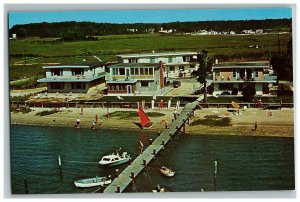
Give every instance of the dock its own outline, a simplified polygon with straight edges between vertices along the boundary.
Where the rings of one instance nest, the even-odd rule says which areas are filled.
[[[170,124],[169,128],[164,130],[138,157],[121,173],[114,180],[109,186],[107,186],[103,193],[121,193],[125,190],[127,186],[129,186],[132,181],[151,161],[165,146],[169,141],[171,139],[180,131],[185,132],[185,124],[189,122],[189,118],[193,115],[193,111],[195,110],[199,103],[199,101],[204,98],[200,98],[196,101],[186,104],[182,111],[174,121]]]

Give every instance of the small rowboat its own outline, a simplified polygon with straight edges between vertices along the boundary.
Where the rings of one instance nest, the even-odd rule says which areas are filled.
[[[81,180],[74,181],[75,186],[80,188],[84,188],[98,186],[102,186],[110,184],[113,181],[109,178],[105,177],[98,177],[96,176],[95,178],[79,179]]]
[[[162,169],[161,167],[160,172],[164,175],[168,177],[171,177],[175,175],[175,171],[172,170],[164,166],[162,166]]]

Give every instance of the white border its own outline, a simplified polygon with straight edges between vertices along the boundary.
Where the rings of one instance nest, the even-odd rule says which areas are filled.
[[[210,0],[200,4],[195,0],[151,0],[135,1],[129,0],[124,3],[124,0],[114,0],[113,2],[106,0],[100,2],[96,0],[89,0],[83,1],[75,0],[71,1],[61,0],[48,0],[43,2],[36,0],[27,1],[21,0],[2,0],[0,6],[1,12],[0,27],[3,28],[3,34],[0,40],[1,48],[0,61],[3,61],[0,70],[0,79],[3,83],[0,93],[2,100],[0,109],[4,110],[0,127],[2,130],[3,144],[1,139],[4,163],[1,164],[1,172],[3,176],[0,187],[2,198],[7,199],[12,197],[18,200],[30,200],[33,198],[63,198],[62,201],[86,198],[94,200],[104,200],[109,201],[113,199],[119,199],[126,198],[127,201],[140,200],[139,198],[147,198],[141,200],[151,200],[159,198],[163,198],[164,202],[176,199],[180,199],[198,200],[195,198],[207,199],[223,199],[230,201],[234,198],[244,198],[244,200],[258,199],[263,200],[272,198],[276,198],[279,200],[283,198],[290,198],[295,201],[297,197],[293,191],[271,191],[249,192],[222,192],[200,193],[174,193],[161,196],[156,196],[152,194],[124,194],[108,196],[104,195],[74,194],[52,195],[23,195],[15,196],[10,194],[9,147],[9,125],[8,82],[8,69],[6,69],[8,63],[7,56],[7,11],[27,11],[50,10],[90,10],[101,9],[105,10],[110,9],[159,9],[208,8],[212,8],[255,7],[275,7],[288,6],[293,7],[293,25],[294,69],[295,103],[295,128],[298,118],[297,104],[298,96],[298,83],[296,78],[299,78],[298,64],[296,62],[296,50],[299,46],[298,37],[299,33],[296,29],[298,22],[298,17],[299,9],[297,0],[255,0],[243,2],[240,0]],[[297,162],[299,162],[297,153],[298,149],[296,146],[298,145],[297,130],[295,130],[295,139],[296,183],[295,185],[297,190],[298,181]]]

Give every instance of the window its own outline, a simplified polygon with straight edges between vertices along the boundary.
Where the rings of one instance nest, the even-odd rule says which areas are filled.
[[[255,77],[258,77],[258,70],[256,70],[254,71]]]
[[[120,91],[124,91],[125,89],[125,85],[119,85],[119,89]]]
[[[112,68],[112,74],[114,75],[118,75],[118,73],[117,68]]]
[[[145,68],[145,75],[149,75],[149,69],[147,68]]]
[[[175,70],[175,66],[170,66],[170,71],[174,72]]]
[[[129,63],[137,63],[137,58],[130,58],[132,59],[128,59]]]
[[[84,69],[82,68],[73,68],[72,70],[72,74],[73,76],[82,75],[84,74]]]
[[[236,69],[233,69],[233,78],[236,78]]]
[[[140,75],[144,75],[144,69],[142,68],[140,68]]]
[[[141,81],[141,86],[144,87],[148,87],[148,83],[150,82],[147,81]]]
[[[184,66],[179,66],[179,70],[184,71],[185,70]]]
[[[223,84],[219,84],[219,89],[222,90],[229,90],[227,91],[232,90],[233,86],[233,84],[231,83],[229,84],[225,83],[221,83]]]
[[[63,70],[59,68],[57,69],[51,69],[51,76],[62,76],[63,74]]]
[[[168,63],[173,63],[173,58],[171,57],[168,58]]]
[[[155,57],[151,57],[150,59],[150,63],[155,63],[155,59],[157,59]]]
[[[51,83],[51,89],[64,89],[64,83],[56,82],[58,83],[54,82],[56,83]]]
[[[116,90],[116,86],[114,85],[110,85],[110,89],[111,91],[115,91]]]
[[[131,68],[130,70],[130,74],[133,75],[134,75],[135,69],[136,68]]]
[[[125,68],[119,68],[119,71],[120,75],[125,75]]]
[[[190,62],[190,56],[183,56],[183,62]]]
[[[86,87],[85,83],[79,82],[73,82],[72,85],[72,89],[85,89]]]
[[[153,75],[153,68],[149,68],[149,75]]]
[[[215,76],[218,77],[220,76],[220,71],[221,70],[217,69],[215,71]]]
[[[135,75],[139,75],[139,68],[135,68]]]

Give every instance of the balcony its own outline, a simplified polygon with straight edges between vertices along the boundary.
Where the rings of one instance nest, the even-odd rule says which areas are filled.
[[[215,79],[214,80],[212,76],[207,77],[207,79],[212,80],[212,82],[220,83],[231,82],[237,82],[237,83],[241,82],[245,82],[249,81],[249,82],[253,81],[260,82],[264,82],[268,81],[269,82],[274,81],[274,83],[277,79],[277,76],[273,75],[270,75],[266,74],[262,76],[264,77],[256,77],[252,78],[248,77],[241,77],[237,78],[227,77],[227,78],[220,76],[215,77]]]

